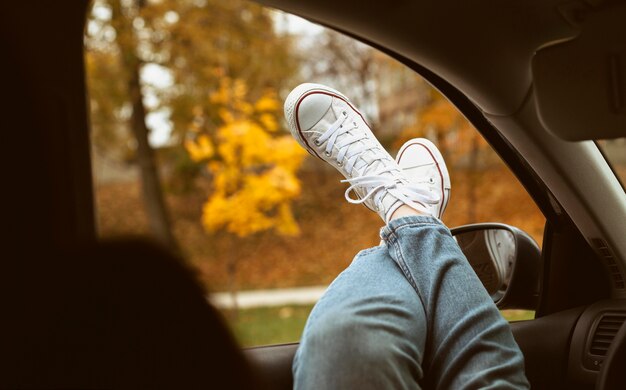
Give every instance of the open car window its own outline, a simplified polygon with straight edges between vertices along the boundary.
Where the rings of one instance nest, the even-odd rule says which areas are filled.
[[[197,271],[212,300],[221,308],[244,346],[298,341],[307,314],[322,290],[345,268],[358,251],[378,244],[379,217],[364,207],[347,204],[343,198],[346,187],[339,174],[304,152],[290,136],[282,113],[282,102],[292,87],[306,81],[328,84],[348,95],[363,112],[378,138],[393,156],[406,140],[423,136],[436,143],[446,159],[452,182],[451,201],[442,220],[450,227],[479,222],[504,222],[528,232],[540,245],[545,219],[527,193],[482,137],[444,97],[413,72],[387,56],[352,39],[292,16],[243,1],[165,1],[125,7],[118,2],[95,0],[84,35],[91,110],[93,164],[99,235],[104,238],[126,235],[150,235],[179,250]],[[533,314],[515,312],[513,319],[527,318]]]

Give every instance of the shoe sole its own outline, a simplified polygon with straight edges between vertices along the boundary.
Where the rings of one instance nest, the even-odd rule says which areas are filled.
[[[421,139],[417,140],[409,140],[400,148],[395,161],[401,166],[401,160],[403,155],[407,148],[416,145],[426,149],[434,160],[440,175],[442,188],[441,187],[442,198],[443,196],[442,204],[438,218],[442,217],[449,202],[451,189],[451,183],[449,173],[441,152],[438,149],[432,142],[426,139]]]
[[[342,100],[352,108],[363,120],[367,125],[367,122],[360,112],[352,104],[347,97],[336,90],[319,84],[311,83],[305,83],[300,85],[290,92],[285,102],[284,109],[284,113],[288,123],[291,134],[303,148],[313,155],[325,161],[308,143],[303,136],[297,116],[300,104],[305,97],[315,93],[319,93],[331,96]],[[368,128],[370,127],[368,123]]]

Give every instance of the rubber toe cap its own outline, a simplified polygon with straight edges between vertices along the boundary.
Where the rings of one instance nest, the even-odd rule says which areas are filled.
[[[327,94],[319,93],[313,93],[303,98],[297,109],[297,119],[301,130],[304,131],[311,129],[316,124],[326,115],[331,106],[333,98]]]

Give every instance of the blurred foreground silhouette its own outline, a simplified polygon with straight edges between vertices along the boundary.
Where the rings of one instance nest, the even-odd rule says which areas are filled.
[[[105,388],[109,389],[202,388],[252,388],[254,383],[252,372],[218,314],[206,301],[204,291],[192,272],[179,260],[155,245],[140,241],[121,241],[96,245],[65,253],[45,253],[41,251],[25,251],[15,263],[19,284],[9,281],[3,283],[3,304],[2,331],[0,335],[4,361],[0,362],[0,388]],[[30,267],[42,254],[47,256],[36,274],[29,273]]]

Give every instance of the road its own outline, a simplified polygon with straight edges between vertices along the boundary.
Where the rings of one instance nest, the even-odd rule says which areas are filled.
[[[310,287],[304,287],[281,289],[255,290],[251,291],[241,291],[236,294],[236,299],[237,307],[244,309],[249,308],[274,306],[314,304],[321,296],[328,286],[312,286]],[[216,306],[222,308],[232,308],[234,304],[231,294],[227,292],[214,293],[209,295],[209,300]]]

